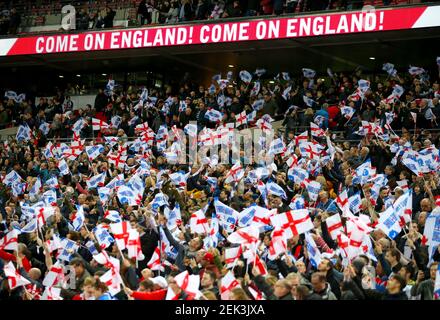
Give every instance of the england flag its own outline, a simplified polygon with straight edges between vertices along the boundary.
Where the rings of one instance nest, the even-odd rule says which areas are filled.
[[[109,128],[109,125],[105,122],[99,119],[93,118],[92,119],[92,129],[95,131],[103,129],[105,129]]]
[[[5,265],[3,270],[6,277],[7,277],[9,288],[11,290],[21,286],[25,286],[31,283],[31,282],[22,276],[15,268],[12,262],[10,262]]]
[[[192,232],[199,234],[208,234],[209,226],[208,221],[205,215],[205,214],[207,207],[206,205],[205,208],[199,210],[191,214],[190,221],[190,228]]]
[[[340,233],[344,230],[343,227],[340,215],[338,214],[334,214],[326,219],[325,221],[327,226],[328,231],[333,239],[335,240]]]
[[[227,240],[231,243],[238,244],[250,244],[258,242],[259,233],[259,229],[257,226],[251,225],[251,226],[239,229],[228,236]]]
[[[141,261],[145,259],[145,257],[142,252],[141,247],[141,245],[139,233],[136,229],[132,229],[130,230],[129,231],[129,235],[127,245],[128,257],[131,258],[135,258],[137,262],[138,261]]]
[[[300,234],[302,234],[314,228],[314,226],[312,222],[307,209],[301,209],[299,210],[291,210],[281,214],[275,215],[270,218],[272,224],[276,230],[283,229],[285,232],[285,236],[289,239]]]

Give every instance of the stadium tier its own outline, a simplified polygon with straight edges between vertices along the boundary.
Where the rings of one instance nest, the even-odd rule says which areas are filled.
[[[298,300],[347,300],[440,300],[440,86],[439,5],[408,1],[205,1],[41,1],[5,1],[0,49],[0,91],[3,95],[0,104],[0,300],[223,300],[253,300],[244,313],[271,312],[261,300],[288,300],[294,309]],[[182,304],[161,312],[192,316],[218,312]],[[73,5],[77,11],[75,30],[62,28],[64,5]]]
[[[244,17],[278,15],[320,11],[358,10],[365,6],[372,6],[379,8],[424,3],[432,3],[437,1],[407,0],[307,0],[264,0],[260,1],[252,0],[230,1],[216,0],[184,1],[122,0],[118,1],[101,0],[97,1],[79,0],[75,1],[63,0],[54,1],[46,0],[31,1],[27,0],[7,0],[0,3],[0,35],[9,35],[59,31],[62,20],[62,8],[68,5],[73,6],[78,13],[75,20],[77,30],[120,28],[132,26],[186,23],[194,21],[228,19],[233,18]]]

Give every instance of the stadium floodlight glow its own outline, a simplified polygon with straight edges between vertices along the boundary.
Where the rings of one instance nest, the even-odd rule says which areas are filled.
[[[373,57],[369,57],[370,60],[375,60],[377,58]]]

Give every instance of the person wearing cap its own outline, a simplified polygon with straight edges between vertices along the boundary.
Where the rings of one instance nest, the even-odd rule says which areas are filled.
[[[220,271],[218,267],[215,263],[215,257],[213,253],[211,252],[206,252],[200,261],[200,265],[201,267],[199,271],[200,276],[203,277],[204,273],[204,272],[209,271],[213,272],[216,276],[216,277],[220,277],[221,275]]]

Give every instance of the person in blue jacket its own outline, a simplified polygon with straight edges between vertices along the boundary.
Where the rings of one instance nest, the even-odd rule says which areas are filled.
[[[110,293],[106,284],[98,280],[98,281],[95,282],[94,287],[94,293],[96,300],[116,300]]]

